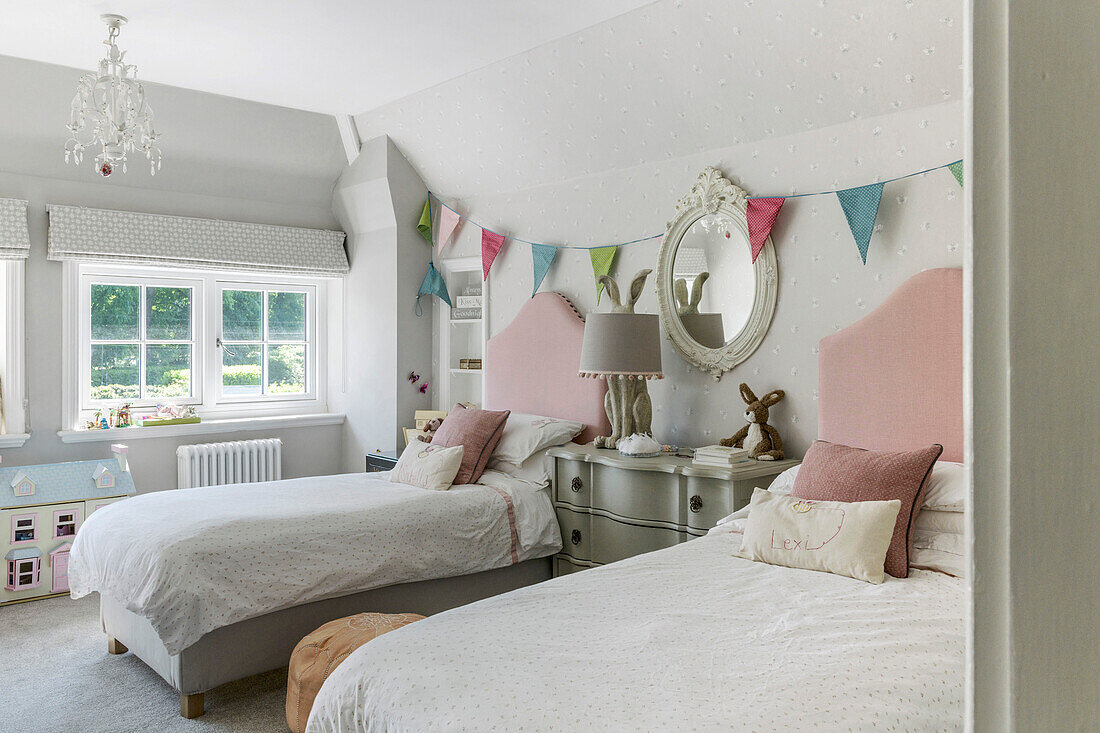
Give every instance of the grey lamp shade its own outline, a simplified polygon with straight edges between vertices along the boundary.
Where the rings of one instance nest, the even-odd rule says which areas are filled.
[[[705,347],[715,349],[723,347],[726,342],[723,329],[722,313],[697,313],[677,316],[691,338],[697,343]]]
[[[643,375],[649,377],[662,377],[659,318],[656,314],[610,313],[589,313],[586,320],[579,369],[580,374],[603,375]]]

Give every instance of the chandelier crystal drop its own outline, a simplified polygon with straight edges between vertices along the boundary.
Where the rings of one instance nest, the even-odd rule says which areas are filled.
[[[143,153],[149,162],[151,175],[155,175],[161,164],[161,152],[156,143],[158,136],[153,127],[153,112],[146,102],[143,86],[136,78],[136,65],[125,63],[125,52],[120,52],[115,41],[126,18],[119,15],[107,14],[100,17],[108,25],[108,38],[104,43],[108,48],[107,56],[100,61],[97,72],[83,75],[79,80],[77,93],[72,101],[70,122],[67,127],[71,135],[65,146],[65,159],[80,166],[85,149],[99,147],[100,151],[95,158],[96,170],[106,178],[119,166],[126,172],[128,155],[134,152]]]

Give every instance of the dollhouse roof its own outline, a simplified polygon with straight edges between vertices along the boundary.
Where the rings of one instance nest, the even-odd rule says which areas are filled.
[[[5,556],[5,561],[16,561],[41,557],[43,553],[38,547],[30,547],[28,548],[19,548],[10,550]]]
[[[24,471],[20,470],[12,477],[9,484],[13,487],[17,486],[25,480],[28,480],[29,478]],[[33,484],[34,482],[32,479],[31,481]]]
[[[116,462],[111,466],[114,459],[93,460],[48,464],[16,466],[6,468],[0,467],[0,487],[9,487],[17,475],[22,474],[35,483],[35,494],[31,496],[14,496],[11,487],[0,492],[0,509],[16,508],[33,505],[70,502],[109,497],[137,494],[131,472],[121,469]],[[93,475],[98,466],[108,466],[115,478],[115,487],[104,489],[97,488]]]
[[[69,552],[72,548],[72,542],[65,542],[53,550],[49,553],[51,557],[54,555],[65,552]]]

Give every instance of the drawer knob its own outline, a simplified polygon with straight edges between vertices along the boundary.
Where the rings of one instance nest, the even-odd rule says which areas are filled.
[[[701,510],[703,503],[701,496],[697,495],[690,496],[689,505],[690,509],[693,513],[697,513]]]
[[[583,486],[583,482],[579,476],[574,476],[571,482],[571,487],[572,491],[577,492],[581,490]]]
[[[573,529],[571,535],[571,541],[573,545],[579,545],[582,539],[582,536],[580,530]]]

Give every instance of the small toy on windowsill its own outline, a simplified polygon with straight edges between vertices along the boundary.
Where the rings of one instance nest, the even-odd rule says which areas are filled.
[[[720,440],[720,445],[748,449],[750,458],[762,461],[783,460],[785,456],[781,437],[776,429],[768,424],[769,408],[783,399],[785,395],[784,390],[775,390],[758,399],[745,382],[740,385],[740,394],[748,406],[744,415],[749,424],[741,428],[733,436]]]
[[[141,418],[141,425],[145,427],[187,424],[201,423],[201,418],[195,414],[194,408],[190,406],[179,406],[171,404],[158,404],[155,414]]]

